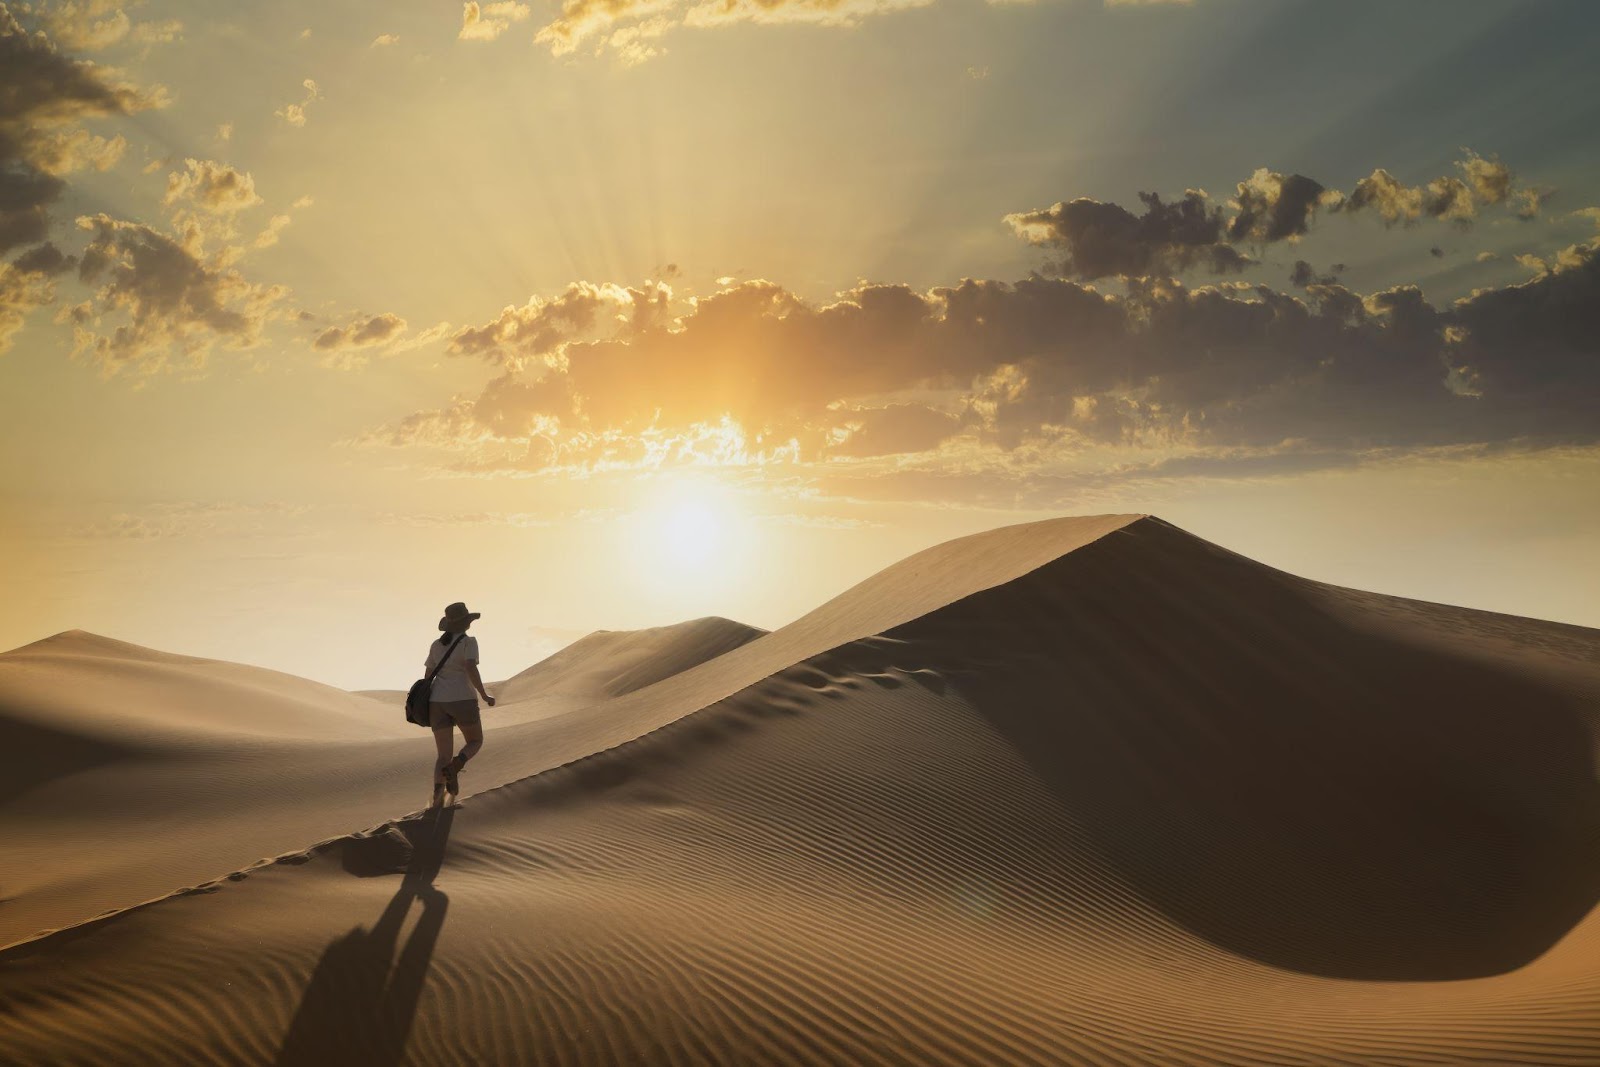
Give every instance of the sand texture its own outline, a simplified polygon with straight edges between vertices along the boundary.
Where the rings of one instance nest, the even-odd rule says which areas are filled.
[[[1033,523],[961,539],[909,558],[771,634],[721,619],[588,638],[497,686],[485,750],[464,776],[463,806],[423,813],[432,745],[382,694],[354,695],[269,671],[159,653],[74,631],[0,656],[0,835],[0,1062],[150,1063],[1527,1064],[1600,1062],[1600,792],[1594,765],[1600,717],[1600,632],[1335,588],[1277,572],[1148,517],[1121,515]]]

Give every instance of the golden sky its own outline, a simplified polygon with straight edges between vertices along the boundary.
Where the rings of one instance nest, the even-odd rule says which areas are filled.
[[[507,676],[578,635],[717,614],[775,627],[909,552],[966,532],[1059,514],[1146,510],[1269,564],[1342,585],[1600,626],[1600,343],[1599,10],[1583,5],[1349,3],[848,0],[248,5],[0,2],[0,496],[7,581],[0,648],[77,627],[165,649],[262,664],[350,687],[403,687],[444,603],[461,598],[481,612],[486,675]]]

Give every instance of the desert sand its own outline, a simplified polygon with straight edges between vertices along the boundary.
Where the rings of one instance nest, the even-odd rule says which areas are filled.
[[[0,1062],[281,1063],[1399,1064],[1600,1062],[1599,631],[1342,589],[1272,570],[1148,516],[1118,515],[1029,523],[957,540],[910,557],[771,634],[724,619],[591,636],[496,686],[484,752],[464,773],[461,806],[426,812],[432,739],[400,718],[397,693],[353,694],[261,668],[176,656],[73,630],[0,656]]]

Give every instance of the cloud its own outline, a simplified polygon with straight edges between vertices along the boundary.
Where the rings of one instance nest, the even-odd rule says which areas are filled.
[[[1339,281],[1338,275],[1347,268],[1341,263],[1333,264],[1328,274],[1318,274],[1310,263],[1304,260],[1296,260],[1290,275],[1290,283],[1297,288],[1306,288],[1313,284],[1325,286],[1337,285]]]
[[[685,3],[675,0],[565,0],[559,15],[536,32],[535,41],[550,48],[552,55],[568,55],[592,42],[594,55],[610,52],[624,65],[633,65],[662,51],[654,42],[675,27],[708,28],[744,22],[768,25],[789,24],[852,27],[868,17],[929,6],[934,0],[702,0]],[[468,26],[481,26],[483,22],[473,22],[471,9],[478,6],[470,3],[461,36],[467,36]],[[479,34],[480,40],[495,37],[503,27]]]
[[[182,23],[177,20],[136,23],[126,13],[125,6],[117,0],[59,0],[49,5],[18,5],[19,10],[35,14],[43,27],[60,46],[78,52],[103,50],[126,41],[141,44],[170,43],[181,33]]]
[[[1232,449],[1334,453],[1507,441],[1590,442],[1600,440],[1600,375],[1592,341],[1600,332],[1600,269],[1593,244],[1558,252],[1536,279],[1437,308],[1413,285],[1360,294],[1306,266],[1299,295],[1241,283],[1192,287],[1166,278],[1131,279],[1120,296],[1066,278],[1034,277],[1011,283],[972,279],[923,291],[892,284],[863,285],[817,304],[766,280],[744,282],[602,339],[545,340],[534,346],[548,357],[508,367],[483,390],[363,435],[361,444],[441,448],[459,473],[587,471],[698,464],[745,466],[882,462],[1034,470],[1097,448],[1144,455]],[[568,293],[601,290],[586,282]]]
[[[1091,280],[1109,276],[1139,276],[1174,273],[1197,265],[1217,273],[1240,270],[1249,260],[1225,242],[1222,208],[1209,206],[1205,192],[1189,189],[1181,200],[1165,204],[1156,193],[1139,193],[1146,210],[1138,217],[1118,205],[1082,198],[1043,209],[1011,214],[1003,217],[1017,235],[1034,244],[1059,249],[1065,257],[1053,268],[1063,275]]]
[[[894,13],[929,6],[934,0],[781,0],[705,0],[688,8],[684,15],[683,24],[691,27],[709,27],[738,22],[751,22],[768,25],[801,23],[825,26],[853,26],[869,16]]]
[[[554,357],[569,341],[612,335],[620,331],[638,331],[658,324],[665,315],[672,289],[657,282],[638,289],[577,281],[556,297],[547,300],[533,297],[523,306],[507,306],[496,318],[481,326],[462,329],[452,339],[447,351],[453,356],[475,356],[503,366],[519,367],[531,361]]]
[[[468,0],[463,6],[463,17],[458,39],[484,41],[494,40],[515,21],[522,21],[529,17],[530,9],[527,4],[515,2],[494,2],[481,5],[473,0]]]
[[[20,246],[42,242],[49,232],[49,209],[66,189],[62,176],[91,165],[102,170],[114,164],[126,147],[122,137],[106,138],[90,134],[77,125],[86,120],[132,113],[166,103],[163,89],[142,90],[120,82],[107,69],[63,55],[44,32],[30,34],[5,3],[0,3],[0,69],[4,69],[4,92],[0,92],[0,255]]]
[[[61,254],[55,246],[47,243],[34,247],[10,263],[0,262],[0,355],[10,350],[31,312],[55,302],[55,276],[71,265],[71,259]]]
[[[313,348],[319,351],[335,351],[347,349],[363,348],[386,344],[398,338],[407,328],[405,320],[392,313],[383,313],[356,320],[345,327],[328,327],[319,333],[313,343]]]
[[[120,134],[109,138],[92,134],[80,127],[68,130],[37,134],[31,147],[30,162],[38,169],[53,176],[60,176],[91,168],[98,171],[108,170],[119,162],[125,151],[127,142]]]
[[[314,102],[321,99],[321,93],[314,79],[307,78],[302,83],[305,93],[300,103],[290,103],[273,113],[289,125],[297,128],[306,126],[306,109]]]
[[[303,515],[309,510],[305,505],[280,502],[261,504],[245,504],[226,502],[179,501],[152,504],[138,512],[116,512],[103,519],[78,526],[71,532],[76,537],[120,539],[144,541],[185,537],[228,535],[237,536],[264,533],[270,525],[278,525]]]
[[[1302,174],[1287,174],[1263,167],[1235,186],[1235,196],[1223,205],[1215,204],[1204,190],[1188,189],[1180,200],[1165,203],[1157,193],[1138,193],[1145,208],[1138,216],[1117,204],[1082,198],[1039,209],[1008,214],[1002,220],[1028,242],[1061,251],[1063,259],[1045,263],[1044,270],[1083,280],[1165,276],[1196,269],[1215,274],[1238,272],[1255,261],[1239,248],[1257,249],[1282,241],[1295,242],[1310,232],[1320,209],[1348,214],[1374,210],[1389,225],[1435,219],[1467,227],[1477,218],[1480,205],[1502,204],[1524,219],[1537,212],[1543,193],[1531,188],[1516,188],[1510,170],[1497,159],[1487,160],[1471,152],[1457,166],[1465,177],[1447,175],[1410,187],[1380,167],[1356,183],[1348,196]]]
[[[1466,158],[1455,163],[1462,176],[1442,176],[1415,187],[1408,186],[1380,167],[1357,183],[1348,198],[1334,208],[1351,211],[1375,209],[1389,226],[1398,223],[1410,224],[1425,216],[1466,225],[1476,219],[1479,206],[1505,205],[1524,221],[1537,216],[1548,190],[1516,186],[1513,171],[1497,157],[1485,158],[1465,148]]]
[[[184,171],[169,173],[163,202],[165,206],[183,205],[216,214],[231,214],[261,204],[263,199],[257,194],[252,176],[228,165],[206,160],[187,158]]]
[[[1513,171],[1496,157],[1485,159],[1469,149],[1464,149],[1468,158],[1457,163],[1457,167],[1462,171],[1474,194],[1485,204],[1502,204],[1512,195],[1514,179]]]
[[[56,302],[56,278],[76,263],[49,241],[52,208],[67,188],[65,176],[88,167],[104,171],[117,163],[127,147],[124,137],[92,134],[79,124],[85,121],[123,115],[165,105],[167,96],[160,87],[144,90],[122,82],[108,69],[63,55],[45,29],[30,34],[6,4],[0,2],[0,63],[4,84],[0,96],[0,255],[23,249],[10,264],[0,260],[0,354],[10,349],[32,312]],[[55,28],[72,32],[83,18],[109,16],[95,4],[67,4],[56,10]]]
[[[1295,239],[1306,233],[1315,210],[1329,201],[1328,191],[1318,182],[1299,174],[1286,175],[1260,167],[1247,181],[1239,183],[1234,205],[1237,213],[1228,227],[1228,240],[1233,241],[1254,241],[1263,243]]]
[[[827,445],[827,454],[848,457],[867,457],[926,452],[962,432],[962,421],[958,415],[917,404],[894,404],[880,407],[848,408],[839,413],[838,436]]]
[[[132,366],[148,372],[166,368],[169,353],[175,349],[199,366],[216,342],[232,348],[250,348],[260,342],[261,330],[287,292],[282,287],[253,284],[231,268],[208,263],[175,238],[140,223],[116,219],[103,213],[79,218],[76,225],[90,236],[78,266],[78,280],[94,288],[91,298],[64,311],[58,318],[74,327],[75,353],[92,357],[108,375]]]
[[[375,37],[370,46],[375,48],[392,46],[398,43],[400,39],[398,35],[385,33]]]

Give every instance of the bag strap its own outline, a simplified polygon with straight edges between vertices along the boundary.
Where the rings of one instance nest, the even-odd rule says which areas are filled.
[[[457,636],[455,640],[449,644],[446,651],[438,663],[426,677],[425,681],[430,683],[434,680],[457,645],[459,645],[466,635],[464,633]]]

